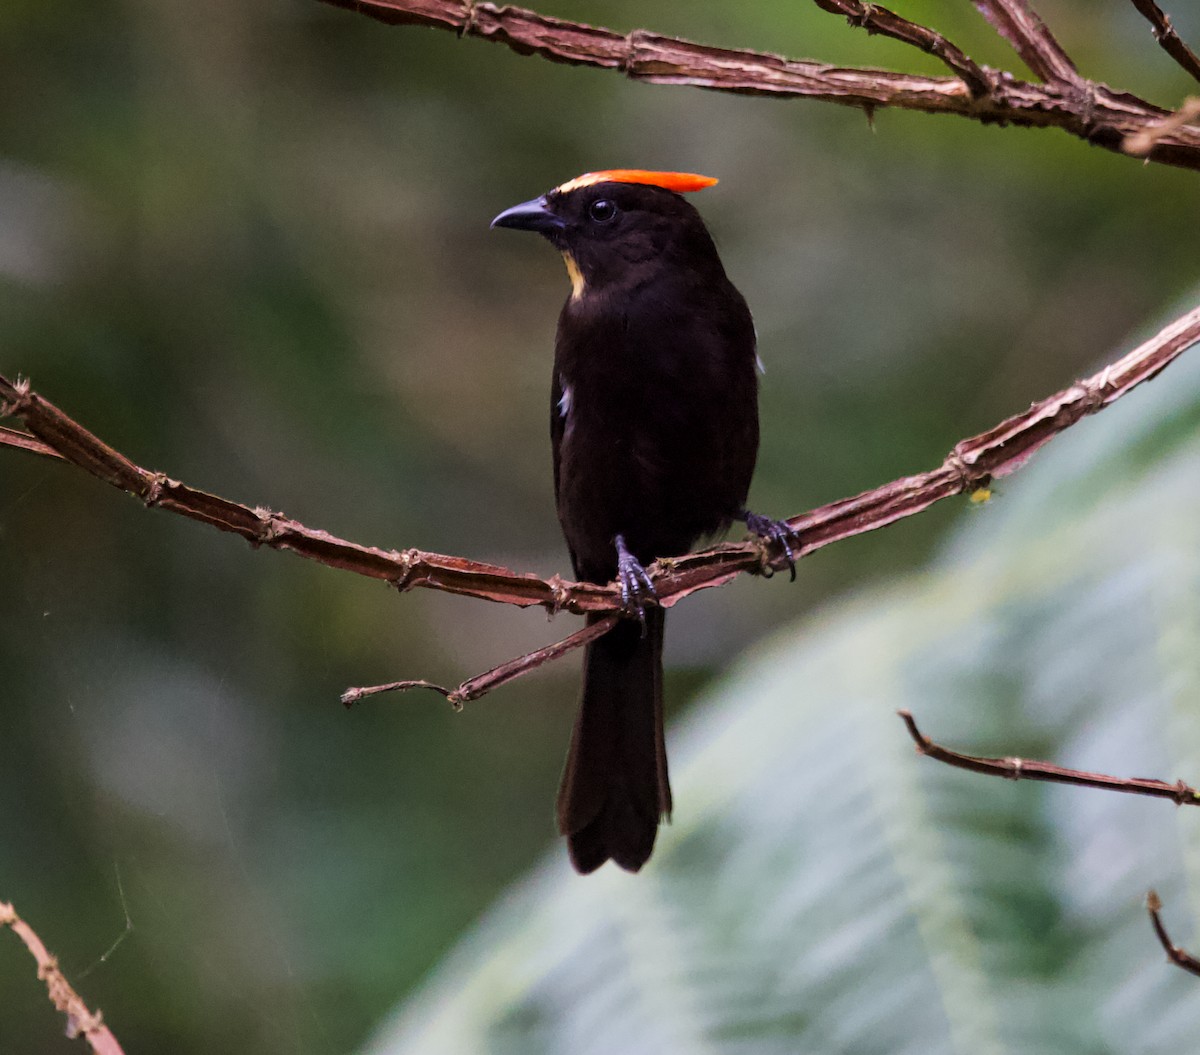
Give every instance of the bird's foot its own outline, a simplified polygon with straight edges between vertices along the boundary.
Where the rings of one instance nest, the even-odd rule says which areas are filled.
[[[620,589],[621,599],[621,614],[627,618],[637,618],[641,624],[644,635],[646,629],[645,608],[657,600],[656,590],[651,579],[642,565],[627,548],[623,536],[617,535],[615,541],[618,557],[618,567],[616,579]]]
[[[785,521],[772,519],[764,515],[743,510],[739,516],[745,523],[749,531],[760,538],[768,547],[775,544],[780,546],[790,572],[790,581],[796,581],[796,566],[793,545],[799,541],[799,536]],[[768,563],[764,560],[764,571],[769,574],[773,574]]]

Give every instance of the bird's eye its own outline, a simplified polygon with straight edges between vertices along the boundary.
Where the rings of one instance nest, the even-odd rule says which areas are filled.
[[[616,217],[618,210],[616,204],[612,201],[608,199],[599,199],[592,203],[589,209],[589,213],[592,219],[599,223],[606,223],[611,221]]]

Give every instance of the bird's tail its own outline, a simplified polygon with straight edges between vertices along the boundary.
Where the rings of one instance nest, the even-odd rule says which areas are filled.
[[[571,862],[580,873],[591,873],[610,858],[627,871],[637,871],[651,855],[660,817],[671,813],[671,802],[663,728],[662,687],[663,609],[651,606],[645,610],[645,634],[638,622],[626,619],[585,648],[582,698],[558,797],[557,814],[559,831],[567,836]]]

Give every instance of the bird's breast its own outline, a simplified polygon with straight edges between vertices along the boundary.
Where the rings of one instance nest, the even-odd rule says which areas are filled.
[[[719,530],[740,508],[746,496],[757,450],[757,387],[752,326],[743,340],[737,327],[723,326],[700,309],[690,313],[664,312],[649,319],[645,312],[619,314],[583,310],[589,296],[580,305],[569,303],[561,318],[556,353],[559,429],[557,441],[559,515],[573,552],[592,554],[595,562],[612,553],[612,537],[622,534],[639,560],[684,552],[701,536]]]

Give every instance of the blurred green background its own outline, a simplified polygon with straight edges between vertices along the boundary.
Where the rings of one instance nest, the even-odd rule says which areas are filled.
[[[765,365],[756,508],[785,516],[939,462],[950,446],[1124,350],[1196,283],[1197,176],[1098,151],[1062,134],[881,111],[872,129],[856,110],[639,85],[609,73],[555,65],[446,33],[394,28],[308,0],[96,1],[87,10],[12,0],[0,7],[0,372],[30,376],[36,389],[143,466],[365,543],[453,552],[545,574],[569,570],[553,511],[547,421],[551,343],[566,278],[548,246],[486,227],[495,213],[587,169],[621,166],[697,170],[722,179],[696,200],[756,318]],[[479,915],[548,853],[555,888],[580,890],[553,838],[552,802],[577,694],[577,659],[568,659],[453,715],[437,697],[385,698],[347,714],[336,701],[344,687],[413,676],[452,682],[567,632],[576,622],[428,593],[403,595],[141,507],[75,470],[0,449],[0,796],[0,892],[34,925],[131,1052],[352,1052],[415,989]],[[1030,516],[971,539],[1030,486],[1020,474],[982,512],[955,503],[805,560],[797,583],[742,581],[676,608],[668,635],[668,692],[677,742],[729,701],[688,702],[734,662],[767,664],[754,643],[793,620],[821,619],[850,591],[864,621],[902,576],[937,584],[946,531],[981,550],[1007,545],[1015,562],[1047,531],[1055,487]],[[837,62],[941,72],[937,63],[798,2],[713,5],[558,0],[546,13]],[[1087,74],[1175,106],[1192,88],[1125,0],[1038,4]],[[75,1051],[11,935],[0,943],[0,1050],[41,1053]],[[900,10],[945,32],[979,60],[1021,68],[968,4],[912,3]],[[1167,438],[1148,430],[1138,467],[1115,458],[1099,478],[1117,488],[1200,428],[1194,413],[1177,411]],[[955,683],[960,744],[997,730],[986,678]],[[775,883],[837,882],[838,854],[789,854],[770,867]],[[907,747],[888,709],[911,701],[899,690],[879,693],[874,740]],[[999,823],[983,874],[1029,831]],[[1013,733],[1052,755],[1068,738],[1013,722]],[[752,811],[709,835],[725,848],[750,835]],[[615,877],[576,895],[618,903],[632,889]],[[1200,13],[1180,3],[1174,18],[1183,35],[1200,40]],[[808,709],[836,706],[796,676],[789,684]],[[647,883],[668,883],[677,852],[650,863]],[[1135,901],[1123,909],[1131,944],[1145,940]],[[845,981],[836,999],[868,1001],[874,988]],[[1140,508],[1142,532],[1178,484]],[[1082,427],[1084,448],[1106,436],[1105,416]],[[703,781],[677,809],[681,841]],[[862,838],[835,816],[822,840]],[[811,1050],[873,1050],[829,1038]],[[973,789],[989,803],[1009,788]],[[807,633],[783,635],[798,654]]]

